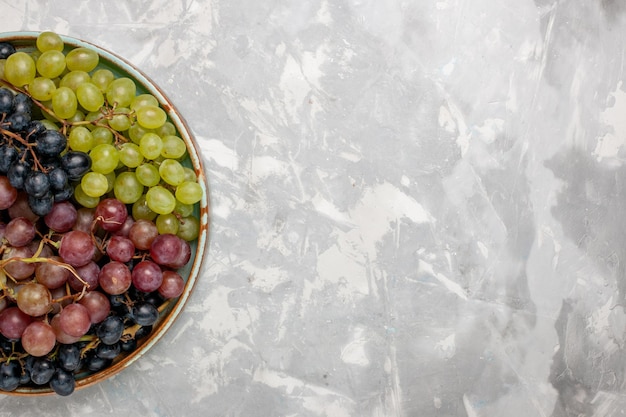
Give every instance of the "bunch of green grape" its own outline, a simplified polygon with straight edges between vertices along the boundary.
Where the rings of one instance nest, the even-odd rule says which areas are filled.
[[[194,240],[199,234],[199,221],[192,214],[193,206],[203,198],[203,190],[194,171],[180,162],[187,156],[187,146],[154,95],[141,93],[132,78],[118,76],[108,69],[99,67],[100,56],[94,50],[83,47],[75,47],[69,50],[60,36],[47,30],[38,36],[35,50],[15,52],[5,60],[0,60],[0,78],[13,88],[29,95],[40,109],[47,129],[61,130],[67,137],[69,150],[84,152],[91,157],[92,167],[74,188],[74,200],[85,208],[95,208],[103,198],[112,195],[125,204],[132,206],[132,214],[135,219],[147,219],[155,222],[161,234],[169,233],[178,235],[186,240]]]

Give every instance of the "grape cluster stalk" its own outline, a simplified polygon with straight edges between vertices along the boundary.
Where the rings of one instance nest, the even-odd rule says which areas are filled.
[[[99,66],[99,54],[86,47],[66,47],[60,35],[49,31],[39,33],[34,50],[17,50],[11,43],[0,43],[0,391],[13,391],[21,387],[47,387],[63,397],[73,393],[78,379],[105,369],[136,349],[149,334],[170,302],[182,294],[186,280],[177,272],[191,260],[193,243],[199,235],[200,225],[194,211],[204,195],[195,171],[184,164],[187,146],[154,95],[139,92],[135,82]]]

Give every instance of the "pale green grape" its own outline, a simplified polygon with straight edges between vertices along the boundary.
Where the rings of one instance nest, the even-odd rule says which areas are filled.
[[[203,195],[203,191],[201,185],[196,182],[184,182],[177,186],[175,193],[176,199],[185,204],[194,204],[198,202],[202,199]]]
[[[77,202],[82,206],[88,208],[95,208],[98,204],[101,198],[95,197],[91,197],[84,193],[80,183],[75,186],[74,192],[74,197]]]
[[[48,78],[40,77],[36,77],[28,86],[28,90],[34,100],[43,101],[51,100],[53,93],[56,89],[54,82]]]
[[[160,164],[159,169],[159,173],[161,178],[167,183],[171,185],[176,186],[182,183],[185,178],[185,174],[183,166],[177,161],[172,159],[166,159]]]
[[[73,116],[69,118],[66,119],[67,122],[71,124],[72,123],[80,122],[85,120],[85,114],[79,109],[77,109],[77,110]]]
[[[145,195],[144,193],[132,206],[132,215],[135,220],[143,219],[152,221],[157,217],[157,213],[152,211],[147,204]]]
[[[197,182],[197,176],[195,172],[192,168],[186,167],[184,167],[184,169],[185,177],[184,182]]]
[[[179,227],[179,221],[177,217],[172,212],[167,214],[162,214],[158,215],[155,221],[159,234],[177,234]]]
[[[164,158],[178,159],[183,157],[187,150],[185,142],[179,137],[174,135],[168,135],[163,137],[162,138],[163,146],[161,154]]]
[[[106,94],[106,98],[109,104],[118,107],[129,107],[136,93],[136,86],[133,80],[126,77],[122,77],[111,81],[107,87]]]
[[[129,137],[134,143],[139,144],[141,139],[146,133],[151,132],[149,133],[154,133],[154,131],[150,129],[146,129],[137,123],[133,123],[128,130],[128,135]]]
[[[36,61],[36,68],[39,74],[43,77],[52,79],[60,76],[66,70],[66,59],[63,52],[55,50],[49,50],[42,53]]]
[[[57,121],[52,121],[48,119],[44,118],[45,119],[41,119],[40,121],[44,126],[47,130],[54,130],[58,131],[61,129],[60,128],[55,122]]]
[[[0,79],[5,80],[6,80],[4,73],[5,63],[6,65],[6,59],[0,59]]]
[[[79,70],[89,72],[96,68],[99,62],[99,55],[94,50],[83,47],[78,47],[73,49],[67,53],[66,58],[67,67],[70,71]]]
[[[80,84],[79,84],[76,90],[76,94],[79,104],[86,110],[90,112],[94,112],[99,110],[103,106],[104,102],[104,96],[100,90],[97,86],[90,82],[85,82]]]
[[[78,102],[76,96],[73,90],[67,87],[61,86],[55,90],[52,96],[52,110],[58,117],[62,119],[66,119],[72,117],[77,112]]]
[[[91,131],[95,141],[95,145],[106,144],[112,144],[114,138],[113,134],[110,130],[106,128],[101,126],[97,126]]]
[[[123,107],[117,107],[114,114],[108,121],[109,126],[118,132],[122,132],[128,130],[131,125],[131,121],[129,115],[130,109]]]
[[[108,193],[112,191],[113,191],[114,186],[116,178],[116,174],[115,171],[113,171],[105,175],[106,178],[108,183],[107,192]]]
[[[4,69],[4,75],[6,80],[15,86],[22,87],[32,82],[36,75],[36,69],[35,62],[31,56],[24,52],[19,51],[14,53],[7,58]]]
[[[138,180],[134,172],[130,171],[119,173],[115,180],[113,191],[116,198],[126,204],[132,204],[139,200],[143,194],[144,187]]]
[[[137,122],[142,126],[149,129],[156,129],[160,127],[165,123],[167,119],[167,115],[164,110],[157,106],[150,105],[146,105],[137,109],[136,112]]]
[[[190,216],[193,212],[193,205],[191,204],[185,204],[177,200],[176,205],[174,211],[176,213],[180,216],[182,217],[186,217]]]
[[[71,149],[87,153],[92,149],[95,144],[95,140],[91,131],[87,128],[83,126],[74,126],[70,131],[68,138],[68,143]]]
[[[101,173],[102,174],[107,174],[113,171],[117,167],[119,160],[119,152],[112,144],[98,144],[89,152],[92,162],[92,171]]]
[[[100,197],[106,193],[108,188],[108,182],[106,176],[100,173],[96,172],[88,172],[82,177],[81,182],[81,187],[85,194],[90,197]]]
[[[172,122],[166,121],[162,126],[157,129],[155,133],[156,133],[163,138],[167,137],[168,136],[173,136],[177,135],[177,133],[176,128]]]
[[[150,132],[144,134],[139,143],[140,150],[146,159],[153,160],[159,157],[161,153],[163,147],[163,143],[161,137],[154,133]]]
[[[107,69],[98,69],[92,73],[91,79],[93,84],[99,88],[102,93],[105,93],[107,88],[111,81],[115,79],[113,72]]]
[[[138,179],[144,186],[148,187],[152,187],[156,185],[160,182],[160,177],[159,173],[158,168],[153,165],[149,163],[145,163],[138,166],[135,170],[136,175]]]
[[[107,121],[104,117],[102,112],[100,111],[93,111],[89,113],[85,116],[85,120],[91,122],[91,124],[87,127],[93,130],[98,127],[105,127],[105,129],[108,125]]]
[[[154,186],[147,191],[146,196],[146,200],[148,205],[151,210],[158,214],[167,214],[172,212],[175,207],[176,199],[169,190],[161,186]]]
[[[141,107],[148,105],[158,106],[158,100],[153,95],[149,94],[140,94],[135,97],[132,101],[130,105],[131,110],[135,110]]]
[[[200,228],[200,224],[199,220],[195,217],[191,216],[187,216],[180,219],[180,223],[178,231],[177,236],[186,241],[193,241],[198,237]]]
[[[65,74],[61,79],[58,86],[71,88],[75,92],[80,84],[91,82],[91,76],[86,72],[77,70],[75,71],[71,71]]]
[[[37,49],[41,52],[45,52],[50,50],[63,51],[64,47],[64,43],[61,37],[57,33],[50,31],[44,31],[39,34],[36,40],[36,45]]]
[[[119,149],[119,155],[120,161],[127,167],[132,168],[136,168],[142,164],[144,158],[140,151],[138,146],[132,142],[128,142],[121,145]]]

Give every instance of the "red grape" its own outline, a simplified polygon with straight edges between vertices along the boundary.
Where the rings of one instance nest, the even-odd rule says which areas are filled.
[[[166,299],[171,298],[179,297],[183,292],[185,283],[183,279],[179,274],[174,271],[169,270],[165,270],[163,273],[162,285],[158,289],[159,294]]]
[[[26,328],[22,334],[21,341],[23,347],[25,351],[33,356],[39,357],[47,354],[52,351],[52,350],[56,344],[56,335],[51,325],[42,321],[32,321]]]
[[[77,230],[73,230],[63,235],[60,244],[59,251],[59,255],[63,258],[65,262],[73,266],[77,267],[85,265],[91,261],[95,253],[95,246],[91,236],[85,232]]]
[[[157,290],[160,286],[163,279],[163,275],[160,267],[155,263],[148,260],[144,260],[135,265],[132,271],[132,283],[139,291],[146,292],[151,292]]]
[[[172,234],[162,234],[155,238],[150,247],[150,255],[153,261],[160,265],[177,268],[186,264],[190,258],[191,253],[189,244],[185,241],[177,236]]]
[[[15,260],[6,263],[4,266],[5,272],[15,279],[18,280],[23,280],[32,276],[35,270],[36,265],[33,263],[28,263],[21,261]],[[23,247],[7,247],[2,255],[2,259],[4,260],[16,258],[31,258],[35,252],[29,247],[25,246]]]
[[[81,279],[87,283],[87,290],[93,290],[98,287],[98,277],[100,270],[100,268],[97,263],[91,261],[88,263],[80,267],[76,267],[75,270],[77,274]],[[74,274],[70,274],[68,278],[68,283],[72,289],[78,292],[82,291],[84,285]]]
[[[15,217],[6,225],[5,232],[5,237],[10,245],[16,247],[24,246],[31,242],[35,236],[36,232],[34,224],[28,219],[24,217]]]
[[[79,303],[73,303],[63,308],[59,314],[60,320],[59,324],[62,331],[70,336],[79,337],[87,333],[91,325],[91,320],[88,308]]]
[[[8,339],[15,340],[20,338],[24,330],[32,321],[32,317],[22,311],[17,307],[9,307],[0,312],[0,333]]]
[[[47,226],[54,231],[60,233],[64,233],[72,229],[78,217],[76,209],[73,204],[68,201],[62,201],[54,204],[50,212],[44,217],[44,221]]]
[[[35,274],[37,281],[50,289],[55,289],[63,286],[66,282],[71,272],[67,268],[48,262],[41,262],[36,265]],[[62,258],[58,256],[51,256],[47,258],[58,262],[62,262]]]
[[[99,202],[95,209],[95,217],[99,226],[106,231],[113,232],[121,229],[125,222],[128,215],[128,212],[125,204],[114,198],[108,198]]]
[[[134,222],[130,229],[128,237],[133,243],[137,249],[144,250],[148,250],[155,238],[159,235],[158,230],[156,226],[152,221],[141,219]]]
[[[107,317],[111,310],[110,302],[108,297],[100,291],[88,291],[79,301],[79,303],[86,307],[89,312],[90,318],[92,323],[99,323]]]
[[[0,210],[5,210],[12,206],[15,202],[17,198],[18,192],[10,183],[10,182],[6,176],[0,176]]]
[[[131,240],[125,237],[115,235],[110,238],[107,245],[106,251],[110,258],[115,261],[124,262],[122,263],[128,262],[132,258],[135,253],[135,247]]]
[[[20,310],[33,317],[41,316],[49,312],[52,306],[52,297],[50,291],[44,285],[37,283],[29,283],[20,287],[17,297],[17,305]]]
[[[131,273],[129,269],[124,263],[113,261],[106,264],[101,268],[98,279],[100,287],[108,294],[113,295],[122,294],[130,288],[132,281]]]

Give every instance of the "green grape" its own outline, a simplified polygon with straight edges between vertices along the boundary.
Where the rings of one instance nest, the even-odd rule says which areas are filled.
[[[65,74],[61,79],[58,86],[70,87],[75,92],[80,84],[91,82],[91,78],[89,74],[83,71],[78,70],[76,71],[71,71]]]
[[[117,167],[119,160],[119,152],[112,144],[98,144],[89,152],[92,162],[91,170],[103,174],[107,174],[113,171]]]
[[[81,182],[81,187],[84,192],[87,196],[96,198],[100,197],[106,193],[108,188],[108,182],[106,176],[100,173],[94,172],[88,172],[82,177]]]
[[[108,121],[109,126],[118,132],[122,132],[128,130],[131,125],[131,121],[129,115],[130,109],[123,107],[117,107],[114,114]]]
[[[106,193],[113,191],[114,186],[116,178],[116,174],[115,171],[113,171],[105,175],[106,179],[107,179],[108,185]]]
[[[144,134],[139,143],[140,150],[143,155],[147,159],[153,160],[160,156],[163,146],[162,139],[155,133],[149,132]]]
[[[20,51],[14,53],[7,58],[4,69],[4,75],[6,80],[17,87],[22,87],[32,82],[36,75],[36,67],[33,58],[26,53]]]
[[[169,190],[164,187],[158,185],[149,189],[146,194],[146,200],[148,205],[151,210],[158,214],[167,214],[172,212],[174,208],[176,203],[176,199]]]
[[[61,86],[54,91],[52,98],[52,110],[59,118],[63,119],[67,119],[71,117],[76,113],[78,105],[77,99],[75,94],[73,90],[67,87]]]
[[[74,126],[70,131],[68,138],[68,143],[71,149],[77,151],[88,153],[92,149],[95,144],[95,140],[91,131],[87,128],[83,126]]]
[[[111,81],[115,79],[113,72],[107,69],[98,69],[92,73],[91,79],[93,84],[99,88],[102,93],[105,93],[107,88]]]
[[[152,187],[156,185],[160,182],[160,177],[159,172],[157,167],[149,163],[145,163],[138,166],[135,170],[136,175],[138,179],[144,186],[148,187]]]
[[[166,121],[162,126],[157,129],[155,133],[156,133],[163,138],[167,137],[168,136],[175,136],[177,135],[177,131],[175,126],[172,122]]]
[[[159,173],[161,178],[167,183],[174,186],[177,186],[183,182],[185,177],[185,173],[182,165],[178,161],[171,159],[166,159],[160,164],[159,169]]]
[[[191,216],[187,216],[181,218],[179,222],[180,223],[178,231],[177,236],[184,240],[188,241],[192,241],[198,238],[200,228],[200,224],[199,220],[195,217]]]
[[[142,137],[147,133],[155,133],[150,129],[146,129],[137,123],[133,123],[128,130],[128,135],[129,137],[134,143],[139,144]]]
[[[47,120],[49,119],[43,118],[45,119],[41,119],[40,121],[47,130],[54,130],[59,131],[60,129],[60,127],[53,121]]]
[[[136,168],[141,165],[144,159],[137,145],[131,142],[129,142],[121,145],[119,149],[119,157],[120,161],[127,167],[132,168]]]
[[[65,120],[70,124],[84,121],[85,119],[85,114],[79,109],[77,109],[77,110],[73,116]]]
[[[144,187],[138,180],[134,172],[130,171],[119,173],[115,180],[113,191],[116,198],[125,204],[132,204],[139,200],[143,194]]]
[[[135,110],[141,107],[148,105],[158,106],[159,104],[157,98],[150,94],[142,94],[135,96],[130,105],[131,110]]]
[[[181,138],[177,136],[171,135],[166,136],[162,137],[163,147],[161,151],[161,155],[165,158],[178,159],[184,156],[187,150],[185,142]]]
[[[6,80],[4,73],[5,63],[6,65],[6,59],[0,59],[0,79]]]
[[[194,204],[198,202],[202,199],[203,195],[203,191],[201,185],[196,182],[184,182],[177,186],[175,193],[175,196],[177,200],[185,204]]]
[[[161,214],[157,216],[155,223],[159,234],[177,234],[179,227],[179,221],[177,217],[172,212],[167,214]]]
[[[150,105],[146,105],[137,109],[136,112],[137,122],[142,126],[149,129],[156,129],[160,127],[165,123],[167,119],[167,115],[164,110],[157,106]]]
[[[86,82],[79,84],[76,90],[76,94],[79,104],[86,110],[90,112],[94,112],[99,110],[103,106],[104,102],[104,96],[97,86],[90,82]]]
[[[47,78],[41,77],[36,77],[28,86],[28,91],[31,95],[33,99],[40,101],[44,101],[51,100],[53,93],[56,89],[56,87],[53,81]]]
[[[154,212],[148,207],[145,195],[144,193],[132,206],[131,210],[133,218],[136,220],[143,219],[153,221],[157,217],[157,213]]]
[[[36,40],[36,45],[37,49],[41,52],[45,52],[50,50],[63,51],[64,47],[64,43],[61,37],[57,33],[50,31],[44,31],[39,34]]]
[[[66,70],[66,60],[63,52],[55,50],[48,50],[40,55],[36,62],[36,68],[39,74],[43,77],[51,79],[58,77]]]
[[[193,212],[193,206],[194,205],[181,203],[178,199],[174,210],[175,213],[182,217],[186,217],[190,216]]]
[[[102,127],[106,128],[108,125],[108,123],[103,114],[101,111],[92,111],[94,112],[90,112],[85,116],[85,120],[91,123],[88,127],[89,128],[93,130],[97,127]]]
[[[91,49],[83,47],[78,47],[73,49],[67,53],[66,58],[67,67],[70,71],[79,70],[89,72],[96,68],[99,62],[99,58],[98,53]]]
[[[94,138],[95,145],[106,144],[112,145],[114,138],[113,134],[110,130],[106,128],[101,126],[97,126],[92,130],[92,134]]]
[[[197,182],[197,176],[194,170],[188,167],[184,167],[184,172],[185,176],[184,178],[184,182]]]
[[[107,87],[106,94],[106,98],[109,104],[118,107],[129,107],[136,93],[136,86],[133,80],[126,77],[122,77],[112,80]]]
[[[74,199],[82,206],[88,208],[95,208],[98,204],[101,198],[95,197],[91,197],[84,193],[80,183],[75,186],[74,192]]]

